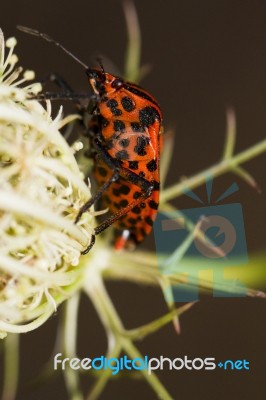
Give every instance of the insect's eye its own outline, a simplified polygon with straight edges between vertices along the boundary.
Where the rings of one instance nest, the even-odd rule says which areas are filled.
[[[117,78],[112,82],[111,87],[117,89],[118,89],[122,87],[124,82],[123,81],[122,79],[118,78]]]

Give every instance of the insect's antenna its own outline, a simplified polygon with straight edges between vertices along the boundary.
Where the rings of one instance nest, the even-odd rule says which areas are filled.
[[[17,29],[25,33],[35,36],[39,37],[57,46],[67,54],[73,59],[81,65],[86,69],[88,69],[88,66],[79,59],[72,53],[68,50],[62,45],[58,42],[52,38],[48,35],[44,33],[42,33],[37,30],[26,27],[25,26],[17,25]]]

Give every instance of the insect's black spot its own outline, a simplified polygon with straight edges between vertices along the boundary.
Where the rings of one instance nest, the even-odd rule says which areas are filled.
[[[122,151],[118,151],[115,155],[115,158],[119,160],[127,160],[129,157],[129,155],[127,151],[125,150],[120,150]]]
[[[119,120],[115,120],[114,123],[114,128],[115,132],[123,132],[125,129],[125,125],[123,121]]]
[[[104,128],[108,126],[109,122],[108,120],[101,116],[99,116],[99,124]]]
[[[120,207],[119,203],[114,202],[113,205],[115,208],[119,209]]]
[[[125,111],[130,112],[134,110],[136,105],[135,104],[135,103],[130,97],[126,96],[122,98],[121,101],[122,106]]]
[[[114,147],[114,143],[113,139],[110,139],[106,141],[105,145],[106,149],[112,149]]]
[[[119,141],[119,144],[123,147],[128,147],[130,142],[129,139],[123,139]]]
[[[145,156],[147,153],[145,149],[145,148],[149,143],[149,139],[145,137],[141,136],[139,137],[137,137],[137,144],[134,148],[134,152],[138,154],[140,156]]]
[[[144,126],[149,126],[153,124],[154,123],[156,119],[160,120],[160,117],[158,111],[153,107],[147,106],[149,107],[142,108],[139,112],[139,117],[140,123]]]
[[[156,181],[152,181],[153,189],[155,191],[159,191],[160,189],[160,183]]]
[[[122,199],[119,204],[121,208],[122,207],[123,208],[127,206],[128,205],[128,201],[126,199]]]
[[[104,167],[99,166],[98,169],[99,174],[103,177],[106,177],[108,172]]]
[[[158,208],[158,202],[157,204],[154,200],[150,200],[149,203],[150,208],[154,209],[155,210],[159,209]]]
[[[141,212],[141,208],[138,206],[134,206],[136,207],[133,207],[131,211],[136,214],[140,214]]]
[[[128,223],[132,225],[135,225],[137,222],[138,221],[134,218],[128,218]]]
[[[148,216],[145,218],[145,221],[148,225],[153,226],[153,222],[151,218]]]
[[[113,99],[109,99],[107,103],[107,107],[111,108],[115,108],[118,107],[118,103],[117,100]]]
[[[145,131],[144,127],[138,122],[131,122],[131,124],[130,124],[133,131],[135,132],[139,132],[144,133]]]
[[[114,196],[119,197],[120,195],[119,189],[115,188],[113,188],[112,192]]]
[[[138,170],[138,161],[129,161],[129,168],[133,170]]]
[[[146,206],[145,202],[141,202],[143,203],[140,203],[140,207],[143,209],[147,207]]]
[[[138,199],[141,195],[143,193],[139,192],[135,192],[133,196],[134,199]]]
[[[146,166],[148,170],[148,171],[152,172],[156,171],[158,166],[157,165],[156,159],[155,161],[154,159],[152,160],[146,164]]]
[[[111,113],[115,116],[119,116],[122,115],[122,111],[116,107],[118,107],[118,103],[115,99],[111,99],[109,100],[108,100],[106,104],[108,108],[110,108]]]
[[[130,190],[129,186],[123,185],[119,188],[119,193],[127,195],[128,193],[129,195]]]

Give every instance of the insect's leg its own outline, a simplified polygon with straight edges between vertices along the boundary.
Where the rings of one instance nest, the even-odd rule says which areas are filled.
[[[88,112],[87,107],[81,100],[84,99],[89,99],[89,104],[93,103],[94,106],[95,102],[94,96],[88,93],[79,94],[74,92],[74,91],[67,81],[60,75],[56,73],[49,73],[41,82],[44,87],[49,81],[59,87],[63,91],[57,92],[44,92],[34,96],[34,98],[40,101],[49,100],[69,100],[73,102],[77,111],[81,115],[81,120],[78,122],[85,127],[85,121],[84,123],[86,113]],[[74,126],[76,125],[77,121],[73,121],[68,127],[62,134],[68,142],[73,130]]]
[[[109,187],[112,183],[118,180],[119,176],[119,172],[117,171],[116,170],[113,174],[103,185],[96,193],[94,196],[93,196],[81,207],[75,220],[75,223],[77,223],[80,219],[83,213],[84,213],[97,201],[98,201],[103,194]]]
[[[97,235],[102,232],[118,220],[125,215],[135,207],[142,203],[145,199],[149,198],[153,190],[153,186],[151,183],[150,185],[146,191],[136,200],[135,200],[130,203],[125,207],[119,210],[114,214],[101,223],[100,225],[95,228],[95,235]]]
[[[91,114],[95,114],[94,113],[97,108],[98,104],[100,100],[99,101],[99,96],[95,94],[92,94],[89,98],[89,102],[86,109],[87,113],[93,115]]]
[[[113,214],[94,229],[94,235],[92,235],[91,243],[90,244],[81,254],[86,254],[90,251],[93,246],[95,242],[95,236],[102,232],[117,221],[118,220],[128,213],[133,208],[139,205],[142,201],[146,199],[151,195],[152,191],[152,184],[151,187],[137,199],[138,200],[133,201],[125,207]]]
[[[53,100],[70,100],[74,102],[77,106],[79,110],[83,111],[83,109],[86,110],[86,107],[85,107],[81,104],[80,103],[79,100],[84,99],[91,99],[91,94],[83,93],[74,93],[54,92],[46,92],[36,95],[32,96],[32,98],[38,100],[38,101]],[[81,105],[79,107],[78,104],[80,104]]]
[[[98,139],[95,139],[93,144],[95,149],[100,156],[101,158],[111,169],[119,171],[119,175],[134,184],[140,187],[143,191],[144,192],[148,191],[150,186],[151,186],[151,183],[144,178],[129,170],[121,166],[119,162],[118,161],[113,159],[102,145]]]
[[[86,254],[90,251],[93,246],[95,242],[95,236],[99,234],[109,227],[135,207],[139,205],[140,203],[151,195],[153,187],[150,184],[150,188],[144,193],[136,200],[132,202],[125,207],[114,214],[108,218],[95,228],[94,233],[95,231],[95,235],[92,236],[92,239],[90,245],[80,254]]]
[[[91,237],[91,241],[89,246],[83,251],[80,253],[83,255],[87,254],[91,249],[94,245],[95,243],[95,235],[92,235]]]
[[[95,236],[99,234],[109,227],[125,215],[135,207],[137,206],[146,199],[149,198],[152,193],[153,189],[153,184],[149,183],[149,185],[145,192],[136,200],[130,203],[125,207],[121,209],[111,216],[104,221],[94,229],[94,231],[95,235],[92,236],[92,240],[90,244],[81,254],[86,254],[90,251],[93,246],[95,242]]]
[[[37,95],[37,100],[72,100],[76,106],[79,111],[81,112],[85,111],[85,107],[81,103],[79,100],[83,98],[89,98],[92,96],[88,94],[79,94],[75,93],[71,86],[68,83],[62,76],[56,73],[50,73],[40,82],[44,87],[49,82],[53,83],[63,91],[59,93],[51,92],[47,92]]]

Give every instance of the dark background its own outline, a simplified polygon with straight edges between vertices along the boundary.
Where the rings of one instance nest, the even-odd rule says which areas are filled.
[[[142,33],[142,62],[152,65],[152,70],[142,83],[159,101],[163,111],[165,127],[175,129],[175,149],[167,184],[175,182],[182,176],[188,176],[216,162],[221,158],[226,124],[225,111],[228,106],[234,107],[237,117],[238,132],[236,150],[240,151],[265,138],[266,120],[266,1],[260,0],[176,0],[172,1],[136,0]],[[138,344],[142,353],[151,356],[181,357],[187,355],[193,357],[215,357],[219,359],[248,359],[251,363],[251,371],[231,371],[216,370],[212,372],[194,371],[170,372],[166,370],[158,375],[175,399],[264,399],[266,395],[265,378],[266,353],[265,346],[266,325],[265,320],[265,302],[259,299],[214,299],[207,296],[182,317],[182,335],[176,336],[171,324]],[[0,23],[6,37],[15,35],[19,40],[17,51],[22,65],[35,70],[40,80],[53,70],[62,74],[77,92],[84,92],[89,89],[83,69],[56,48],[38,39],[16,31],[16,24],[21,24],[47,32],[71,50],[86,63],[94,66],[96,54],[106,55],[122,71],[127,40],[125,22],[120,0],[114,0],[97,2],[89,0],[68,2],[47,0],[42,2],[22,0],[18,2],[3,1],[0,8]],[[25,385],[39,370],[48,359],[53,346],[57,316],[53,316],[40,330],[22,336],[21,376],[19,400],[67,399],[62,378],[57,378],[31,393],[25,392]],[[262,190],[261,195],[230,174],[215,181],[215,189],[219,195],[235,180],[239,185],[241,190],[230,199],[241,203],[244,211],[246,232],[249,253],[265,249],[265,193],[266,189],[265,170],[265,154],[245,165],[256,178]],[[166,310],[162,296],[159,290],[121,283],[107,285],[127,327],[137,326],[163,314]],[[105,349],[105,336],[100,323],[91,305],[85,299],[80,313],[79,356],[84,357],[93,354],[103,354]],[[101,399],[156,399],[155,395],[144,381],[116,380],[109,384]],[[189,200],[181,197],[175,204],[182,209],[196,205]],[[85,378],[83,383],[87,390],[92,380]],[[152,236],[143,246],[153,245]],[[201,189],[196,192],[201,195],[205,191]]]

